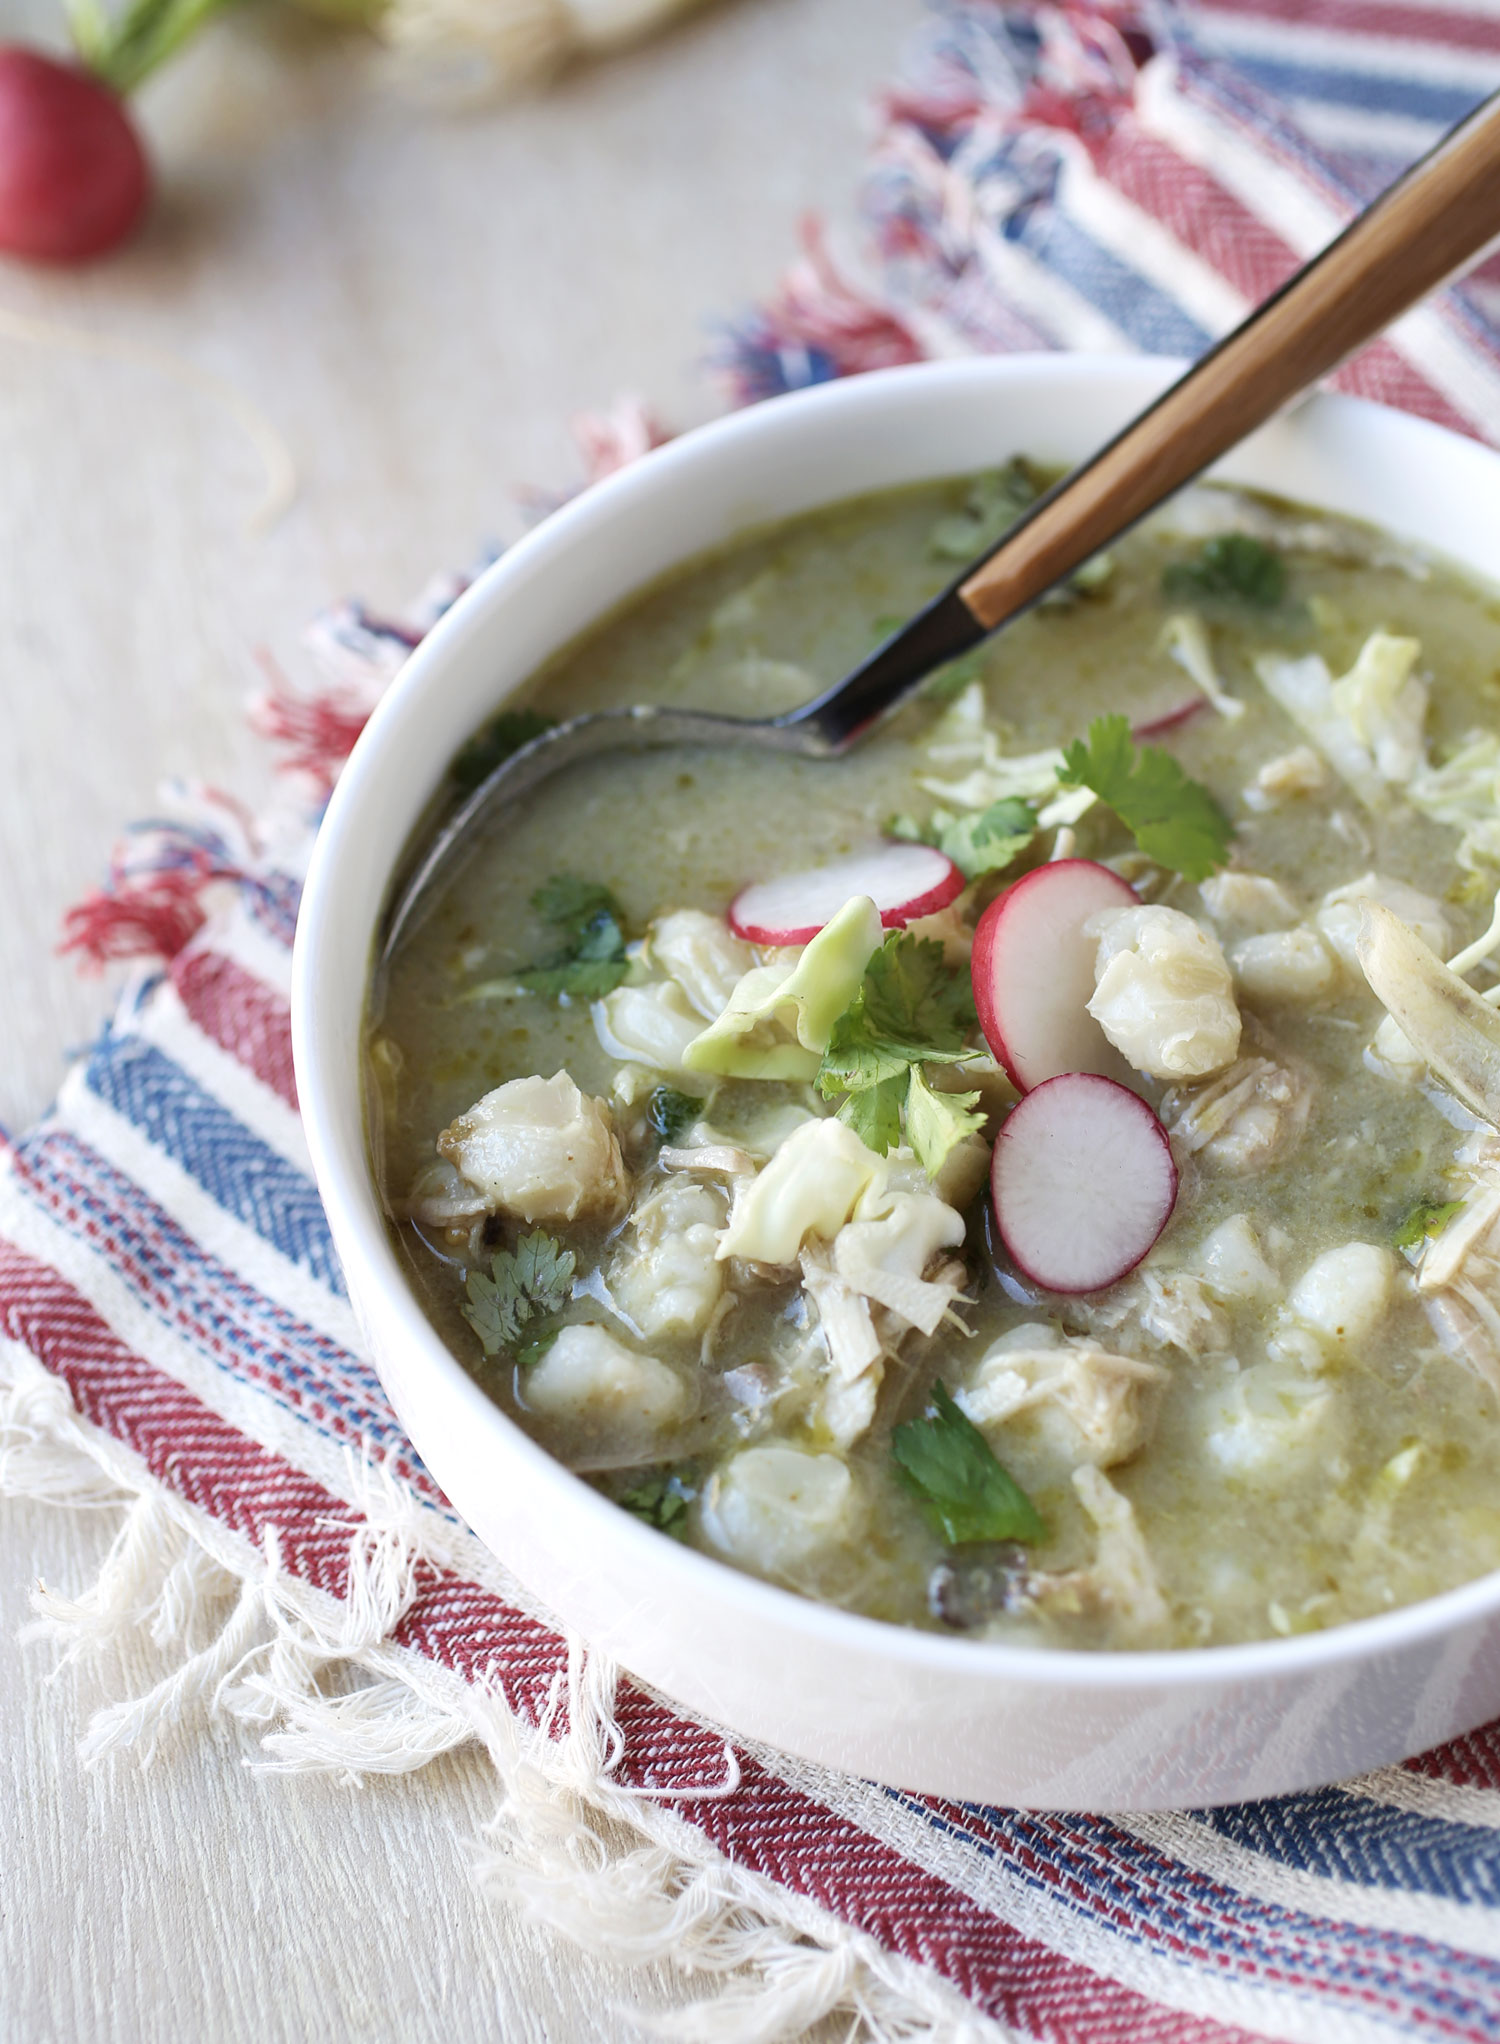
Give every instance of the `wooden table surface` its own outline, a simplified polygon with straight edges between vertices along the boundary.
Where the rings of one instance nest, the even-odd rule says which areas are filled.
[[[766,294],[789,257],[803,209],[852,216],[865,105],[920,15],[920,0],[733,0],[525,105],[462,115],[414,102],[363,49],[268,12],[215,29],[144,97],[164,190],[146,236],[122,258],[71,277],[0,268],[0,779],[0,1125],[25,1127],[104,1012],[109,990],[54,955],[61,912],[97,880],[118,827],[151,810],[164,777],[199,777],[258,801],[267,787],[265,750],[242,720],[260,645],[296,672],[301,624],[336,594],[399,605],[430,573],[516,531],[515,487],[575,480],[569,416],[636,391],[679,427],[720,408],[702,365],[711,319]],[[114,1517],[0,1503],[0,2031],[9,2044],[302,2044],[302,2040],[574,2040],[624,2034],[607,2008],[621,1997],[655,2007],[682,1997],[666,1979],[622,1977],[472,1897],[462,1847],[490,1812],[491,1792],[479,1763],[457,1755],[414,1777],[360,1787],[256,1775],[237,1730],[178,1742],[145,1775],[128,1762],[81,1774],[73,1745],[92,1706],[153,1679],[150,1646],[47,1682],[48,1649],[13,1645],[35,1578],[72,1591],[92,1580]],[[202,385],[206,370],[273,427],[296,462],[298,498],[272,531],[255,530],[260,458],[234,407]],[[0,35],[57,33],[45,0],[0,0]]]

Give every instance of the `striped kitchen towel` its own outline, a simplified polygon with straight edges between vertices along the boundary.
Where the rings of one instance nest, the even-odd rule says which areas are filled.
[[[682,2035],[771,2040],[842,2009],[875,2036],[1133,2040],[1500,2038],[1500,1725],[1361,1782],[1248,1807],[1141,1817],[1033,1815],[895,1793],[723,1738],[570,1643],[456,1518],[407,1444],[363,1352],[306,1160],[288,1048],[287,964],[312,816],[378,694],[455,584],[407,621],[341,609],[315,635],[324,686],[301,695],[273,685],[258,711],[310,800],[268,820],[201,793],[129,838],[102,893],[74,914],[70,939],[93,957],[137,961],[117,1018],[66,1081],[56,1107],[0,1164],[0,1483],[62,1502],[122,1501],[125,1522],[98,1583],[75,1601],[43,1593],[39,1622],[68,1646],[143,1624],[180,1652],[171,1677],[92,1721],[85,1754],[141,1750],[212,1709],[254,1725],[273,1769],[401,1772],[475,1739],[494,1760],[502,1806],[479,1866],[482,1878],[622,1961],[667,1956],[703,1975],[713,2011],[688,2016]],[[776,302],[723,335],[720,354],[741,399],[932,352],[1068,346],[1198,351],[1500,76],[1500,11],[1430,0],[1205,0],[1156,10],[941,0],[910,76],[888,96],[868,194],[883,283],[875,295],[842,282],[816,236]],[[1338,382],[1500,443],[1500,275],[1482,270],[1351,363]],[[634,412],[590,428],[600,466],[648,446],[650,423]]]

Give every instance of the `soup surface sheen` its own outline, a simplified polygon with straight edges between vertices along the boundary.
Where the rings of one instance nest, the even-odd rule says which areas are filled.
[[[1500,611],[1488,593],[1368,531],[1290,506],[1202,488],[1129,537],[1074,590],[1015,623],[834,765],[748,752],[666,752],[594,761],[549,782],[503,817],[374,990],[367,1041],[374,1163],[413,1284],[442,1337],[509,1414],[589,1483],[672,1536],[805,1594],[903,1624],[1086,1649],[1217,1643],[1316,1629],[1418,1599],[1500,1567],[1500,1139],[1448,1089],[1441,1052],[1396,1030],[1359,966],[1360,898],[1377,899],[1483,990],[1500,977],[1500,943],[1484,948],[1500,866]],[[1045,1291],[1010,1257],[990,1206],[988,1149],[1018,1098],[968,1007],[969,948],[982,911],[1032,869],[1064,856],[1104,862],[1165,918],[1087,931],[1097,977],[1123,944],[1135,1035],[1100,995],[1100,1047],[1169,1133],[1180,1181],[1174,1210],[1143,1262],[1097,1291]],[[835,507],[693,565],[593,631],[537,678],[529,702],[549,717],[646,700],[773,715],[829,684],[994,536],[1037,480],[1023,465]],[[781,995],[807,950],[738,940],[723,918],[741,888],[877,848],[897,820],[958,856],[967,883],[952,905],[880,940],[849,910],[842,954]],[[1210,791],[1230,825],[1220,870],[1199,884],[1087,789],[1060,785],[1057,753],[1113,712]],[[918,1047],[848,1102],[824,1055],[894,984]],[[522,731],[505,716],[456,761],[451,795]],[[1044,987],[1056,963],[1042,946],[1029,963]]]

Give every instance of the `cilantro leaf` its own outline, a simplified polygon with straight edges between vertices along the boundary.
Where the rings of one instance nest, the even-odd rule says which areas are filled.
[[[1061,785],[1088,787],[1114,811],[1148,857],[1194,881],[1201,881],[1225,863],[1233,825],[1209,791],[1186,774],[1171,754],[1149,746],[1136,751],[1125,716],[1114,714],[1092,720],[1086,740],[1076,740],[1066,748],[1058,778]]]
[[[861,1093],[906,1076],[915,1054],[912,1046],[878,1039],[866,1031],[862,1014],[855,1005],[836,1021],[815,1082],[825,1098],[831,1098],[841,1092]]]
[[[619,925],[624,921],[623,911],[609,888],[601,883],[586,881],[570,872],[552,876],[531,895],[531,906],[541,918],[575,941],[581,940],[605,915]]]
[[[950,1545],[996,1540],[1039,1541],[1046,1528],[1031,1501],[997,1459],[984,1436],[962,1412],[941,1382],[936,1382],[927,1416],[894,1429],[890,1447],[904,1483],[913,1491]]]
[[[537,1229],[519,1239],[512,1256],[516,1283],[529,1301],[533,1312],[557,1313],[569,1298],[577,1259],[572,1250],[565,1250],[543,1230]]]
[[[1392,1235],[1392,1244],[1402,1250],[1418,1248],[1426,1239],[1437,1236],[1463,1208],[1465,1202],[1458,1200],[1445,1202],[1423,1199],[1415,1204]]]
[[[954,1145],[984,1119],[970,1112],[979,1095],[936,1095],[919,1070],[924,1062],[958,1063],[970,1056],[963,1039],[975,1019],[970,976],[947,968],[939,942],[893,932],[869,961],[858,994],[835,1023],[815,1082],[825,1097],[846,1094],[837,1114],[871,1150],[883,1155],[902,1140],[903,1114],[907,1138],[931,1176]]]
[[[910,1067],[903,1063],[899,1070],[864,1089],[850,1092],[838,1111],[838,1115],[872,1151],[884,1156],[901,1141],[901,1108],[908,1091]]]
[[[622,983],[628,972],[628,962],[622,959],[608,961],[572,960],[553,966],[529,968],[514,975],[514,983],[531,992],[550,998],[566,997],[581,1001],[594,1001],[611,992]]]
[[[467,793],[481,784],[502,762],[554,725],[556,720],[532,707],[502,711],[466,742],[453,759],[450,769],[451,778]]]
[[[562,1248],[553,1237],[540,1228],[519,1239],[513,1251],[502,1249],[493,1253],[489,1274],[470,1269],[465,1276],[469,1303],[462,1310],[488,1356],[516,1346],[522,1330],[534,1317],[558,1312],[569,1297],[576,1265],[575,1252]]]
[[[968,1055],[962,1040],[974,1017],[971,980],[946,968],[940,943],[893,932],[869,961],[859,993],[833,1026],[816,1082],[826,1098],[842,1091],[861,1092],[904,1074],[913,1064],[923,1061],[959,1062]]]
[[[531,895],[531,904],[538,914],[557,929],[566,946],[557,957],[514,974],[515,983],[532,992],[553,998],[597,1000],[622,983],[629,970],[623,928],[624,912],[608,887],[566,873],[553,876]]]
[[[1227,601],[1265,610],[1273,609],[1284,599],[1286,580],[1285,562],[1279,553],[1251,535],[1227,532],[1207,539],[1194,560],[1171,562],[1162,570],[1162,590],[1169,599],[1189,603]]]
[[[869,961],[859,997],[866,1020],[872,1033],[916,1046],[921,1056],[960,1051],[965,1033],[976,1020],[970,973],[953,971],[945,963],[942,944],[931,938],[919,939],[905,932],[891,933]]]
[[[515,1352],[515,1361],[518,1367],[524,1371],[534,1366],[555,1343],[561,1331],[561,1327],[554,1327],[520,1345]]]
[[[617,1500],[621,1507],[658,1530],[680,1538],[686,1531],[686,1517],[689,1506],[698,1493],[690,1467],[682,1471],[653,1474],[620,1495]]]
[[[1018,456],[1003,469],[977,475],[968,485],[959,511],[940,518],[930,530],[927,543],[929,554],[939,559],[967,561],[998,541],[1040,494],[1038,484],[1027,463]]]
[[[955,1093],[939,1092],[930,1086],[918,1065],[912,1067],[906,1098],[906,1132],[909,1143],[930,1177],[935,1177],[952,1148],[983,1129],[986,1117],[974,1111],[981,1096],[978,1091]]]
[[[940,808],[934,810],[924,826],[905,814],[891,819],[887,827],[890,836],[936,846],[970,879],[1006,868],[1032,843],[1036,833],[1037,807],[1019,797],[1002,798],[981,811],[958,815]]]
[[[659,1137],[665,1147],[675,1143],[702,1111],[704,1103],[699,1098],[665,1087],[658,1087],[652,1093],[648,1102],[647,1119],[650,1127]]]

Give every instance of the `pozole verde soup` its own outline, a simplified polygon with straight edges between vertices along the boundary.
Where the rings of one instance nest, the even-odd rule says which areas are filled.
[[[839,763],[706,749],[598,759],[547,783],[508,812],[392,963],[371,1005],[367,1055],[376,1169],[414,1287],[450,1348],[523,1428],[622,1509],[707,1553],[808,1595],[899,1623],[995,1639],[1100,1648],[1216,1643],[1312,1630],[1415,1600],[1500,1566],[1500,1139],[1491,1126],[1492,1010],[1456,986],[1500,992],[1500,612],[1490,594],[1367,529],[1244,494],[1201,488],[1125,540],[1066,591],[933,680],[899,715]],[[895,492],[811,515],[686,568],[569,649],[454,760],[453,797],[546,718],[647,699],[766,716],[825,687],[1000,530],[1037,480],[1021,462],[998,474]]]

